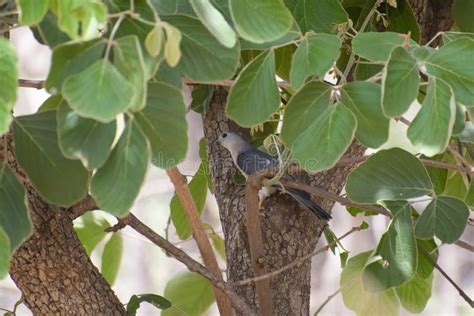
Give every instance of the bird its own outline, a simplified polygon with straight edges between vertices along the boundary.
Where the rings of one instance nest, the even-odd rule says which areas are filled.
[[[278,169],[280,160],[256,148],[246,141],[236,133],[226,132],[219,136],[218,141],[224,148],[228,150],[232,158],[234,164],[238,169],[246,178],[256,173],[260,173],[270,169]],[[331,218],[331,215],[315,202],[311,200],[310,194],[304,191],[279,184],[275,184],[271,186],[277,190],[287,193],[306,209],[308,210],[318,218],[328,222]]]

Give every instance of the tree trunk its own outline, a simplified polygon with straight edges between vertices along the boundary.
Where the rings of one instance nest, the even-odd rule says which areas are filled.
[[[236,171],[229,154],[216,141],[220,133],[229,131],[236,132],[244,137],[249,138],[248,130],[238,126],[225,116],[225,107],[227,92],[219,88],[215,93],[209,110],[204,116],[204,132],[207,143],[208,155],[225,239],[228,268],[228,280],[236,282],[254,276],[251,263],[245,221],[245,186],[234,183],[233,176]],[[264,263],[268,271],[272,271],[308,254],[313,251],[325,226],[324,222],[318,220],[308,211],[300,207],[292,198],[285,194],[280,194],[266,199],[261,218],[265,252],[265,259]],[[309,260],[296,267],[288,270],[272,278],[272,295],[275,315],[307,315],[309,311],[311,265]],[[298,180],[323,188],[329,191],[340,193],[350,168],[346,167],[338,167],[314,176],[302,175]],[[236,290],[254,309],[256,305],[255,285],[240,286]],[[365,149],[354,143],[346,154],[353,155],[361,155]],[[325,209],[330,210],[334,203],[327,200],[316,199]]]
[[[25,303],[35,315],[125,315],[125,309],[108,284],[90,260],[73,229],[72,221],[74,218],[73,209],[64,209],[48,204],[42,200],[22,171],[16,163],[13,152],[13,143],[9,136],[8,157],[9,165],[26,188],[30,216],[34,227],[33,234],[14,253],[11,261],[10,274],[25,298]],[[0,147],[4,144],[3,137],[0,142]],[[3,148],[0,148],[0,152],[3,153]]]
[[[417,20],[420,27],[422,37],[421,44],[425,44],[436,35],[439,31],[446,31],[450,29],[453,23],[451,11],[453,3],[453,0],[410,0],[413,12]],[[440,38],[432,43],[432,47],[439,43]]]

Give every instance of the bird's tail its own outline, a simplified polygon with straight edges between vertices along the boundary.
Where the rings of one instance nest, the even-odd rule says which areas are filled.
[[[298,189],[290,188],[285,186],[284,189],[285,187],[286,192],[292,196],[292,197],[306,208],[312,212],[315,216],[326,221],[328,221],[331,219],[331,215],[320,206],[316,203],[311,200],[311,198],[310,194],[304,191]]]

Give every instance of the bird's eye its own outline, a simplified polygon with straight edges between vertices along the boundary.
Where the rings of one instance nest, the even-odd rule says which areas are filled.
[[[222,135],[222,138],[226,138],[227,136],[226,132],[225,134],[224,132]]]

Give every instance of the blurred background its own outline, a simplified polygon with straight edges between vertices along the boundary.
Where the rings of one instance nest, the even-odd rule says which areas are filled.
[[[124,239],[124,250],[119,272],[113,288],[122,303],[127,303],[133,294],[152,293],[163,295],[167,281],[177,273],[186,271],[186,267],[174,259],[166,256],[160,249],[131,229],[126,228],[122,231]],[[164,236],[170,212],[169,204],[174,192],[173,187],[164,171],[150,166],[144,185],[136,202],[131,211],[158,233]],[[336,204],[333,210],[332,230],[339,236],[358,225],[364,220],[370,224],[370,229],[353,234],[342,242],[345,248],[351,252],[350,256],[372,249],[376,246],[376,242],[386,229],[387,221],[383,216],[364,217],[359,215],[354,218],[341,206]],[[47,77],[50,65],[51,52],[49,48],[38,43],[28,28],[21,27],[12,31],[11,37],[20,61],[20,78],[43,80]],[[339,280],[341,269],[339,257],[329,251],[314,257],[312,264],[311,313],[314,313],[327,297],[339,289]],[[440,248],[441,258],[438,263],[461,287],[469,296],[474,297],[474,255],[468,251],[453,245],[445,245]],[[422,315],[474,315],[472,311],[451,285],[435,270],[432,297]],[[189,151],[185,160],[179,167],[184,175],[193,175],[199,166],[198,144],[203,135],[200,115],[191,111],[188,115],[189,131]],[[29,88],[20,88],[14,114],[16,116],[34,113],[49,95],[46,91]],[[0,281],[0,308],[12,310],[14,305],[21,297],[21,293],[10,278]],[[218,234],[222,236],[216,203],[212,195],[208,195],[204,217],[204,222],[211,224]],[[320,315],[354,315],[344,306],[340,293],[325,306]],[[199,253],[193,240],[180,241],[174,233],[173,224],[169,229],[170,241],[199,260]],[[404,143],[404,125],[393,123],[389,143]],[[474,227],[468,225],[461,239],[474,245]],[[143,303],[137,315],[159,315],[159,311]],[[92,254],[92,261],[100,268],[100,255],[105,241]],[[17,311],[17,315],[32,315],[27,308],[21,304]],[[218,315],[217,309],[214,305],[206,315]],[[427,202],[421,201],[415,205],[422,210]],[[327,244],[322,237],[317,248]],[[185,99],[189,102],[189,91],[185,91]],[[400,315],[412,315],[402,309]],[[220,261],[221,268],[225,270],[225,262]],[[114,218],[110,215],[109,222],[114,223]]]

